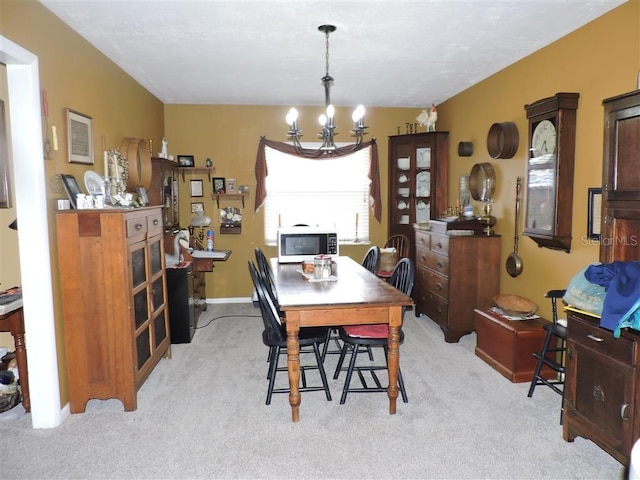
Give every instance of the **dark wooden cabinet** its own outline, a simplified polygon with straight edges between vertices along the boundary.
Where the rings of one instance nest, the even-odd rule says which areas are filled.
[[[640,236],[640,171],[638,159],[640,155],[640,89],[626,94],[604,100],[604,133],[602,217],[600,252],[600,262],[609,263],[615,260],[636,260],[640,258],[638,243]]]
[[[462,336],[475,330],[474,308],[488,308],[493,304],[492,298],[499,293],[500,267],[500,237],[480,235],[461,236],[449,235],[444,222],[431,221],[431,231],[415,230],[416,253],[416,276],[413,294],[416,316],[423,313],[437,323],[443,332],[446,342],[457,342]]]
[[[571,442],[576,436],[589,438],[623,464],[628,464],[632,446],[640,437],[640,422],[639,333],[625,329],[619,339],[613,338],[613,332],[599,327],[599,320],[570,311],[568,315],[567,363],[566,367],[564,439]],[[640,256],[638,241],[640,237],[640,170],[637,165],[640,154],[640,89],[632,92],[604,100],[603,196],[602,201],[600,259],[602,263],[638,260]]]
[[[393,136],[389,137],[389,237],[398,234],[404,234],[413,243],[413,224],[426,222],[440,217],[447,207],[448,163],[448,132],[426,132],[422,133]],[[414,254],[414,244],[409,251]]]
[[[137,391],[163,356],[170,356],[170,347],[163,239],[162,211],[160,207],[149,207],[131,210],[123,209],[95,210],[67,210],[56,213],[59,269],[70,407],[72,413],[84,413],[87,400],[116,398],[122,401],[125,411],[135,410],[137,405]]]
[[[572,441],[578,436],[589,438],[623,464],[628,464],[633,443],[640,435],[640,416],[636,413],[640,407],[640,397],[638,371],[639,356],[638,345],[640,336],[625,331],[620,338],[615,339],[612,332],[598,326],[599,319],[569,311],[568,319],[567,361],[565,391],[565,415],[563,429],[564,440]]]
[[[194,335],[197,324],[194,297],[193,265],[189,262],[187,265],[179,267],[172,267],[166,269],[169,310],[169,318],[171,339],[171,343],[190,343]]]

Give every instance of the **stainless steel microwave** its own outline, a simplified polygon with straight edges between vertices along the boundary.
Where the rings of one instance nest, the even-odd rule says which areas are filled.
[[[304,261],[312,261],[315,256],[323,254],[337,256],[339,255],[339,249],[338,234],[336,230],[313,227],[284,227],[277,230],[277,236],[278,258],[279,263],[296,263]]]

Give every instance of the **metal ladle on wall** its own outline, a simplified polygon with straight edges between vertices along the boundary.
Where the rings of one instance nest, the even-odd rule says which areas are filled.
[[[514,250],[508,257],[506,263],[506,269],[509,275],[514,278],[521,274],[523,269],[523,263],[521,258],[518,253],[518,236],[519,216],[521,181],[521,177],[517,176],[516,195],[515,218]]]

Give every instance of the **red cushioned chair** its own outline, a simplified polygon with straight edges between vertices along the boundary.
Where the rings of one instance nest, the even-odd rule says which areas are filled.
[[[376,373],[382,370],[388,370],[387,360],[388,348],[388,324],[375,324],[373,325],[357,325],[340,327],[339,332],[343,345],[340,357],[333,378],[338,379],[345,358],[348,352],[351,351],[351,358],[348,367],[340,403],[344,405],[348,392],[387,392],[387,387],[382,385]],[[415,271],[412,261],[408,258],[402,258],[395,267],[389,282],[393,286],[407,295],[411,294],[414,282]],[[363,352],[372,347],[381,347],[384,351],[385,361],[384,365],[375,364],[357,365],[358,353]],[[398,386],[404,403],[408,403],[408,400],[400,368],[398,374]],[[354,370],[358,374],[362,387],[351,387],[351,381]],[[368,372],[374,384],[368,384],[363,372]],[[404,332],[400,329],[400,345],[404,340]]]

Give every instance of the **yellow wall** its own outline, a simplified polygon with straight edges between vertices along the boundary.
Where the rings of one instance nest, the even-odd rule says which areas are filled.
[[[57,127],[59,150],[53,153],[52,160],[44,160],[49,189],[47,196],[51,199],[49,221],[56,325],[60,375],[62,404],[66,403],[66,374],[61,310],[57,269],[57,246],[55,236],[55,219],[53,206],[56,198],[67,198],[55,174],[66,173],[74,175],[82,186],[84,172],[90,168],[103,173],[102,138],[105,138],[107,148],[119,147],[123,137],[153,138],[159,142],[164,133],[164,108],[163,104],[98,51],[69,28],[38,2],[28,1],[0,0],[0,33],[39,57],[40,87],[48,92],[49,115],[48,124]],[[67,163],[66,116],[66,107],[92,117],[96,164],[92,167]],[[16,232],[3,227],[6,216],[4,212],[0,217],[0,245],[5,246],[17,242]],[[1,282],[5,278],[11,278],[11,282],[19,283],[19,271],[17,265],[3,260]]]
[[[542,314],[550,318],[550,305],[543,295],[549,289],[565,287],[574,274],[588,263],[598,261],[599,246],[597,242],[586,241],[588,188],[602,186],[603,114],[602,99],[636,89],[640,67],[640,9],[638,1],[632,1],[463,92],[439,106],[438,128],[451,130],[450,149],[452,156],[450,167],[450,199],[455,198],[459,176],[470,171],[474,163],[490,161],[498,175],[493,214],[499,219],[495,231],[502,236],[501,292],[523,295],[538,303]],[[507,274],[504,266],[508,255],[513,251],[516,176],[526,177],[528,123],[524,106],[542,98],[553,96],[556,92],[576,92],[580,94],[577,122],[573,201],[572,246],[570,254],[538,247],[530,238],[520,235],[519,249],[524,265],[523,273],[514,279]],[[515,122],[519,130],[520,142],[516,155],[510,159],[492,159],[487,152],[486,143],[487,132],[494,122]],[[463,158],[457,157],[457,146],[460,141],[474,142],[474,156]],[[524,227],[525,208],[521,208],[520,234]],[[526,197],[521,206],[526,207]]]

